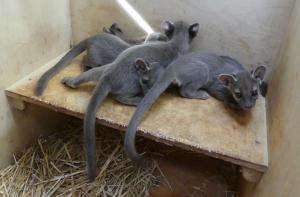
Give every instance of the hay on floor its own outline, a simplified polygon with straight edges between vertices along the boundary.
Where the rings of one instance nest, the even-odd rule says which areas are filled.
[[[146,158],[140,166],[128,160],[123,150],[121,136],[107,133],[117,133],[110,130],[106,131],[100,130],[100,134],[97,138],[98,170],[98,175],[95,182],[89,184],[87,178],[85,152],[83,148],[83,132],[81,128],[69,126],[66,129],[52,134],[46,137],[40,137],[37,142],[18,154],[14,155],[15,163],[0,171],[0,196],[96,196],[148,196],[150,188],[158,184],[158,177],[153,176],[158,167],[151,158]]]

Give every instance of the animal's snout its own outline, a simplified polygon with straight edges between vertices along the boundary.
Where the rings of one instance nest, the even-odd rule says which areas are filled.
[[[246,103],[244,106],[245,109],[252,109],[250,108],[254,107],[255,103]]]

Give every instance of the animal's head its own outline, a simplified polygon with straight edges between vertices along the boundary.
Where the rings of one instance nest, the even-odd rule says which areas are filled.
[[[161,25],[162,32],[166,35],[169,39],[174,41],[181,53],[187,53],[189,49],[190,45],[192,41],[196,36],[199,30],[199,25],[200,24],[196,23],[190,25],[187,23],[182,21],[178,21],[174,23],[173,23],[169,21],[163,21]]]
[[[255,106],[256,101],[260,93],[260,85],[265,75],[266,71],[266,67],[264,65],[260,65],[250,72],[246,71],[242,71],[234,74],[222,74],[218,76],[219,81],[228,89],[237,103],[238,103],[239,107],[245,110],[249,109]]]
[[[152,62],[150,63],[141,58],[137,58],[135,61],[135,66],[137,70],[139,77],[139,81],[142,88],[144,94],[148,93],[147,92],[153,85],[157,80],[164,72],[164,68],[157,62]]]
[[[103,32],[118,36],[122,36],[123,34],[123,30],[119,27],[117,23],[113,23],[109,28],[103,27]]]

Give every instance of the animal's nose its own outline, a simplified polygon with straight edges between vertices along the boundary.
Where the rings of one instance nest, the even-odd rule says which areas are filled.
[[[246,103],[244,106],[244,108],[249,109],[253,107],[255,105],[251,103]]]

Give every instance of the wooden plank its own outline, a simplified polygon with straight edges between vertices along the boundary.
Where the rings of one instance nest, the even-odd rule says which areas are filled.
[[[264,172],[268,165],[267,138],[266,119],[265,102],[263,98],[259,99],[255,108],[250,112],[236,112],[227,108],[220,102],[212,98],[205,101],[193,99],[187,99],[179,97],[175,91],[169,91],[165,92],[145,116],[139,128],[139,134],[140,134],[157,141],[202,153],[213,157],[218,158],[252,169]],[[35,104],[78,117],[82,119],[94,85],[90,84],[83,85],[79,89],[75,90],[68,88],[61,84],[61,79],[65,76],[76,76],[81,72],[80,65],[80,58],[77,58],[73,63],[57,75],[49,84],[43,96],[39,97],[34,96],[33,91],[38,77],[59,59],[56,59],[14,84],[6,90],[7,96],[19,99]],[[108,97],[97,113],[97,122],[104,125],[122,130],[125,130],[128,123],[136,107],[123,105]]]

